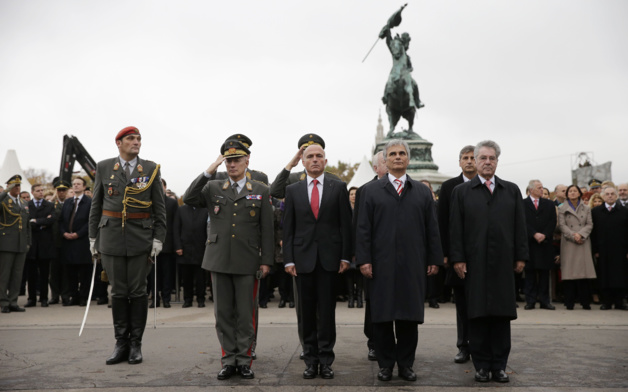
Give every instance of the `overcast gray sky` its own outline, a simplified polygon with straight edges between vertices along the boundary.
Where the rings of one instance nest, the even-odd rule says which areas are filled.
[[[194,178],[214,161],[225,137],[239,131],[253,139],[251,167],[266,172],[271,180],[295,153],[298,137],[310,131],[325,137],[328,160],[357,162],[371,155],[379,111],[387,122],[381,96],[392,62],[384,41],[380,41],[366,61],[360,63],[390,15],[404,3],[387,0],[244,1],[32,1],[4,0],[0,4],[0,160],[8,149],[16,149],[22,166],[58,171],[63,134],[75,134],[97,161],[117,155],[113,137],[123,126],[136,125],[143,134],[141,157],[162,163],[162,174],[174,191],[180,195]],[[503,148],[497,174],[524,187],[529,179],[538,178],[548,187],[569,182],[572,156],[581,151],[593,152],[596,163],[613,161],[613,181],[628,182],[628,22],[628,1],[528,0],[522,1],[410,0],[397,33],[410,32],[414,76],[426,106],[418,112],[414,130],[433,143],[433,157],[443,174],[458,175],[457,156],[460,147],[486,139],[496,140]]]

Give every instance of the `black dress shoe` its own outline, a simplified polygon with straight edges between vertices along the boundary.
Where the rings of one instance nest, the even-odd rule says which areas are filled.
[[[187,308],[192,307],[192,301],[190,300],[185,300],[182,306],[182,308]]]
[[[301,359],[299,360],[304,360],[305,355],[303,350],[300,354],[299,358]]]
[[[259,306],[261,308],[267,308],[267,304],[265,303],[260,303]]]
[[[470,355],[468,351],[461,348],[454,358],[454,362],[460,364],[468,362],[470,359]]]
[[[369,348],[367,357],[369,361],[376,361],[377,359],[376,353],[374,349],[370,349]]]
[[[0,308],[0,312],[3,313],[10,313],[10,311],[9,306],[3,306]]]
[[[42,299],[41,302],[41,307],[47,307],[49,306],[49,302],[45,299]]]
[[[79,307],[80,306],[82,307],[87,306],[87,300],[85,299],[81,299],[79,303]]]
[[[321,365],[320,368],[320,374],[323,379],[333,379],[334,377],[334,373],[330,365]]]
[[[103,297],[105,298],[99,298],[97,301],[97,305],[101,305],[108,304],[108,297]]]
[[[205,300],[197,300],[198,305],[196,306],[199,308],[204,308],[205,306]]]
[[[57,298],[53,298],[55,299],[52,299],[48,302],[50,305],[59,304],[59,299]]]
[[[217,377],[218,380],[223,380],[228,379],[236,373],[236,367],[231,365],[225,365],[218,374]]]
[[[251,354],[251,358],[252,360],[256,360],[257,358],[256,352],[254,351],[252,351]]]
[[[510,382],[509,381],[509,377],[504,370],[499,370],[497,371],[492,371],[492,379],[497,382],[504,383]]]
[[[280,299],[278,306],[280,308],[285,308],[286,304],[286,301],[284,299]]]
[[[533,303],[529,303],[525,305],[524,309],[527,310],[535,309],[535,304]]]
[[[25,309],[16,305],[9,305],[9,307],[8,307],[11,312],[25,312]]]
[[[582,305],[583,309],[586,310],[591,310],[591,306],[588,304],[586,305]]]
[[[429,302],[429,306],[430,308],[434,308],[436,309],[440,308],[440,306],[437,301],[438,300],[432,299],[430,299]]]
[[[116,343],[116,345],[113,352],[109,358],[107,358],[106,363],[108,365],[116,364],[126,360],[128,360],[129,354],[129,346],[126,342],[124,343]]]
[[[75,306],[80,304],[80,300],[78,298],[74,298],[74,296],[69,302],[69,306]]]
[[[247,379],[253,379],[254,377],[254,373],[250,368],[248,365],[239,365],[237,368],[237,370],[240,374],[242,378]]]
[[[295,308],[295,303],[294,301],[290,301],[289,304],[289,308]]]
[[[168,301],[164,300],[163,303],[163,307],[166,308],[171,308],[171,306],[170,301]]]
[[[380,368],[380,371],[379,371],[377,376],[378,380],[383,381],[390,381],[392,378],[392,368]]]
[[[398,371],[398,376],[407,381],[416,381],[417,377],[414,371],[409,367],[400,367]]]
[[[141,343],[139,342],[131,342],[130,347],[128,361],[129,364],[138,364],[142,362],[143,358],[141,350]]]
[[[609,310],[613,307],[610,305],[609,305],[604,304],[600,306],[600,310]]]
[[[150,310],[151,309],[155,308],[155,305],[157,306],[156,307],[160,307],[160,303],[158,300],[157,303],[155,303],[154,299],[149,306]]]
[[[311,379],[315,378],[318,372],[318,365],[307,365],[307,366],[304,372],[303,373],[303,378],[306,379]]]
[[[628,310],[628,305],[623,305],[623,304],[621,305],[615,305],[615,309],[622,310]]]
[[[541,309],[554,310],[556,309],[555,306],[549,303],[545,304],[541,304],[540,307]]]
[[[36,305],[36,301],[34,300],[29,300],[31,299],[27,300],[27,303],[23,306],[26,308],[31,307],[35,307]]]
[[[566,309],[569,310],[574,310],[574,305],[565,305]]]
[[[489,371],[485,369],[480,369],[476,371],[475,376],[475,381],[482,382],[488,382],[490,378],[489,377]]]

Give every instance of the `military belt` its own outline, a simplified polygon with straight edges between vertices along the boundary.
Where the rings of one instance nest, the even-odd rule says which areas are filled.
[[[151,217],[150,213],[126,213],[126,219],[146,219]],[[123,213],[122,212],[118,212],[106,210],[103,210],[102,215],[107,216],[118,218],[122,218],[123,217]]]

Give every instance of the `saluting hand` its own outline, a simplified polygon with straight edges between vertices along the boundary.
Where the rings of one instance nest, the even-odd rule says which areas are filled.
[[[207,174],[208,173],[211,175],[215,173],[220,165],[224,162],[225,159],[223,155],[222,154],[217,157],[216,161],[211,164],[207,170]]]
[[[286,166],[286,170],[290,171],[292,168],[296,167],[302,158],[303,154],[304,148],[299,148],[298,152],[295,155],[291,160]]]

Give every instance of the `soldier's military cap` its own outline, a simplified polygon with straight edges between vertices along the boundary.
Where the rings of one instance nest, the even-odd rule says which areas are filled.
[[[319,136],[315,134],[311,133],[304,135],[299,139],[298,144],[298,148],[300,149],[315,144],[320,145],[324,150],[325,148],[325,143],[323,139]]]
[[[8,185],[17,184],[21,184],[21,182],[22,178],[18,173],[10,178],[9,179],[6,183]]]
[[[140,135],[140,134],[139,130],[135,127],[131,126],[124,128],[117,133],[115,140],[117,141],[128,135],[135,134]]]
[[[596,179],[592,179],[589,183],[589,185],[590,189],[599,188],[601,187],[601,183],[597,180]]]
[[[57,189],[64,190],[69,188],[71,186],[70,185],[67,181],[63,180],[58,177],[55,177],[52,183],[54,188]]]
[[[250,138],[249,139],[246,135],[240,134],[236,134],[229,136],[225,141],[236,140],[243,144],[246,148],[250,148],[251,147],[253,143]]]
[[[221,154],[226,158],[232,158],[246,156],[250,154],[250,152],[246,146],[242,143],[236,140],[228,140],[221,146]]]

